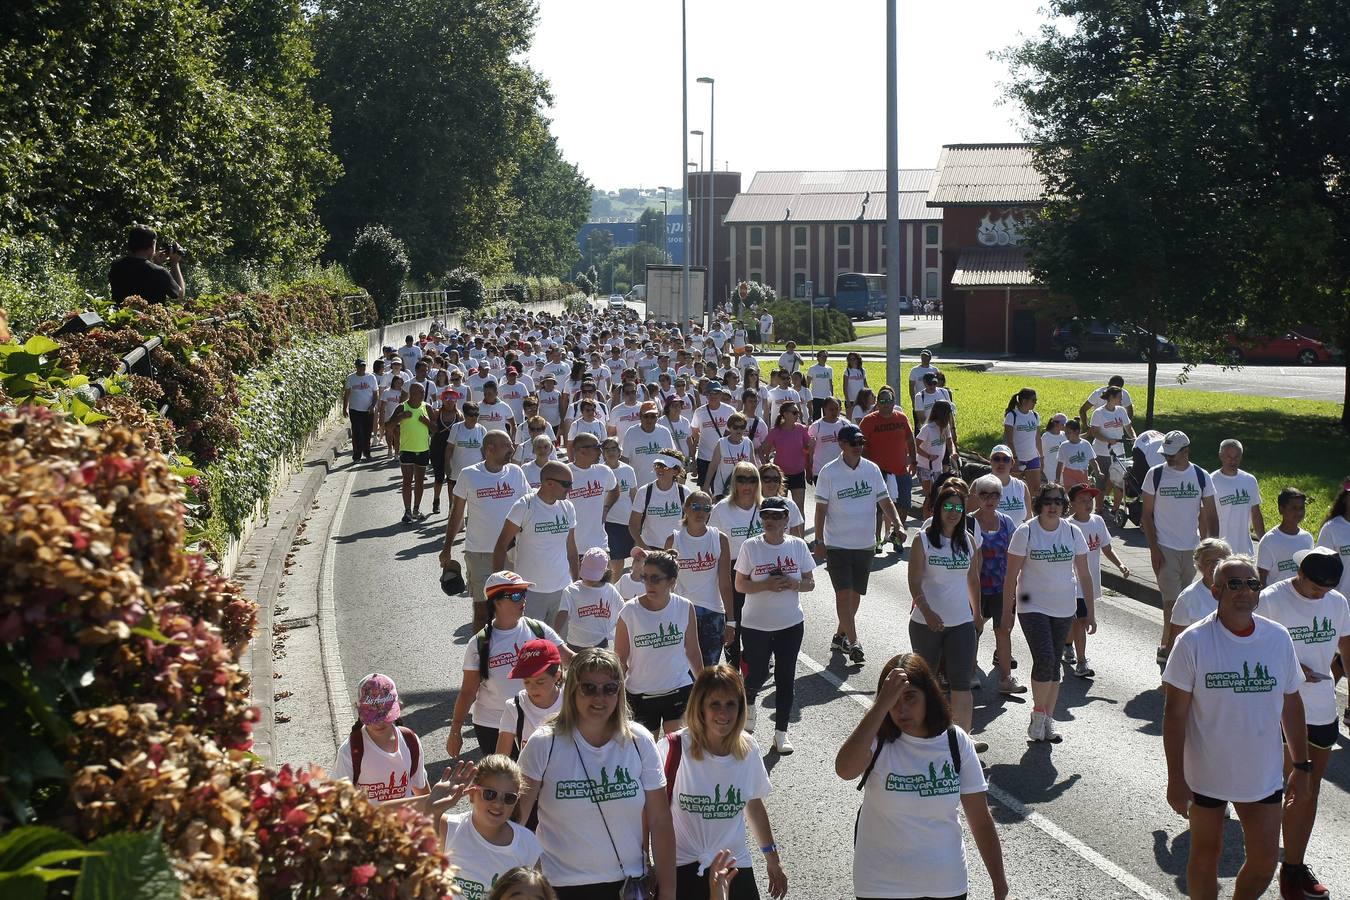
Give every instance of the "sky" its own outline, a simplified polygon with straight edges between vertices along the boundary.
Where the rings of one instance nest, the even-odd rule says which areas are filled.
[[[884,168],[885,164],[886,60],[885,0],[688,0],[689,128],[709,131],[709,87],[694,80],[701,75],[716,79],[716,166],[742,172],[745,186],[754,172],[763,170]],[[547,112],[563,152],[600,189],[678,185],[681,132],[680,0],[539,0],[539,23],[528,61],[550,84],[555,103]],[[934,167],[943,143],[1020,141],[1017,108],[999,101],[1008,71],[989,55],[1036,33],[1047,19],[1038,8],[1044,0],[941,0],[932,4],[898,0],[899,163],[904,168]],[[690,160],[699,160],[699,137],[690,136]]]

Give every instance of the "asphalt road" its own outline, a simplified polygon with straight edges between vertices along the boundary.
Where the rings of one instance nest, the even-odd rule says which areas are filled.
[[[1158,611],[1126,598],[1108,597],[1099,610],[1100,633],[1090,641],[1089,654],[1099,677],[1090,682],[1068,677],[1061,698],[1062,745],[1029,744],[1024,736],[1029,712],[1023,698],[1003,698],[988,688],[976,694],[975,728],[987,742],[991,798],[1013,894],[1022,898],[1176,897],[1182,894],[1189,837],[1185,822],[1168,809],[1164,798],[1159,679],[1153,656],[1160,625]],[[357,468],[342,522],[337,523],[335,589],[341,657],[350,691],[364,672],[385,671],[398,682],[410,725],[423,736],[432,774],[445,764],[443,746],[470,626],[468,600],[447,600],[436,585],[445,511],[417,527],[402,526],[396,469],[366,463]],[[906,566],[900,557],[879,557],[858,626],[869,658],[863,666],[847,666],[827,652],[835,614],[826,576],[804,601],[807,631],[797,678],[797,714],[790,728],[797,751],[792,757],[767,757],[776,792],[766,801],[794,897],[820,899],[850,897],[852,827],[861,796],[833,773],[833,755],[870,700],[882,663],[890,654],[908,650]],[[1321,811],[1308,859],[1336,896],[1350,892],[1350,859],[1344,837],[1350,824],[1350,765],[1343,750],[1335,753],[1321,797]],[[1228,892],[1241,860],[1238,826],[1232,823],[1221,871]],[[967,841],[972,898],[991,897],[990,887],[973,846]],[[758,742],[766,750],[772,737],[770,691],[762,695]],[[989,665],[993,635],[982,643],[980,664]],[[1013,656],[1030,659],[1018,634]]]

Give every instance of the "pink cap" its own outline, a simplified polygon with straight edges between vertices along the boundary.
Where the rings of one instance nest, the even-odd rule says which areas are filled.
[[[579,569],[580,576],[583,580],[592,581],[598,581],[603,578],[610,562],[609,556],[604,549],[597,547],[592,547],[583,554]]]
[[[368,725],[390,724],[401,716],[401,708],[396,687],[392,679],[385,675],[372,673],[361,680],[358,687],[358,698],[357,703],[358,715],[362,723]]]

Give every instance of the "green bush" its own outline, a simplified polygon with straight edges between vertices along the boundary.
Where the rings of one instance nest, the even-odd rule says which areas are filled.
[[[40,322],[60,317],[71,311],[91,308],[91,298],[72,262],[56,247],[40,236],[17,237],[0,233],[0,308],[8,309],[11,328],[22,338],[32,334]]]
[[[374,298],[381,321],[386,322],[393,318],[410,269],[408,257],[403,243],[382,225],[371,225],[362,230],[357,236],[348,260],[348,269],[353,280],[360,285]]]
[[[461,306],[470,311],[476,311],[482,308],[486,301],[487,289],[483,279],[478,273],[464,267],[459,267],[443,275],[438,281],[437,288],[449,291],[455,295],[451,300],[452,305]]]
[[[778,342],[795,341],[801,344],[812,340],[811,310],[806,301],[786,299],[768,303],[767,308],[774,320],[774,339]],[[819,307],[814,307],[814,344],[837,344],[855,340],[854,324],[846,315],[836,310]]]

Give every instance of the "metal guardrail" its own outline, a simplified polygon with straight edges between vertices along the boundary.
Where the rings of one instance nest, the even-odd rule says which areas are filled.
[[[163,344],[163,337],[155,336],[148,339],[127,353],[123,355],[114,371],[107,376],[96,381],[92,381],[82,389],[87,402],[95,403],[110,393],[109,382],[116,377],[123,375],[138,375],[153,378],[155,374],[150,355]],[[242,311],[223,316],[211,317],[198,320],[193,324],[206,325],[215,324],[243,317]],[[168,410],[166,405],[160,411],[162,415]]]

